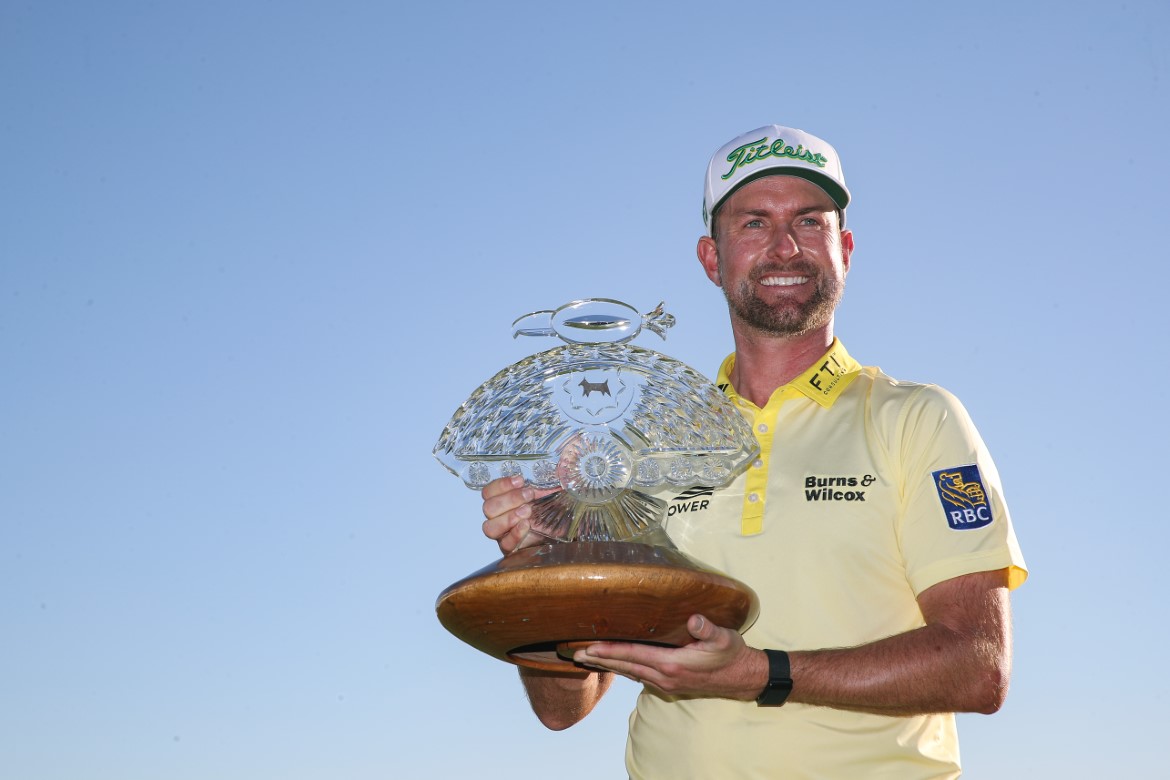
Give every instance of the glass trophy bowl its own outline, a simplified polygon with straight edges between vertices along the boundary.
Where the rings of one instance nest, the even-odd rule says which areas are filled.
[[[756,457],[759,448],[748,424],[718,388],[691,367],[662,354],[627,343],[645,329],[664,337],[675,321],[661,306],[642,316],[630,305],[608,299],[587,299],[523,316],[514,323],[514,336],[554,336],[567,343],[509,365],[474,391],[446,425],[433,452],[441,464],[475,490],[503,476],[520,475],[536,489],[553,491],[533,502],[532,528],[548,543],[519,549],[444,589],[435,606],[441,623],[458,638],[495,657],[523,666],[556,671],[575,668],[569,657],[573,648],[599,639],[679,645],[689,642],[686,620],[696,612],[722,626],[744,631],[758,614],[758,598],[749,587],[678,551],[663,529],[667,503],[659,495],[697,486],[720,487],[731,481]]]

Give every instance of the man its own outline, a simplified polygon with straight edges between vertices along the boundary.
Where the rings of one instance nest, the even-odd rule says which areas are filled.
[[[708,167],[703,207],[707,233],[698,240],[697,255],[704,271],[727,298],[736,351],[720,367],[717,383],[751,423],[761,446],[760,458],[728,488],[713,492],[707,510],[673,514],[666,529],[679,548],[755,588],[761,599],[760,617],[742,636],[696,615],[687,623],[694,642],[678,648],[601,641],[575,653],[579,674],[552,674],[520,669],[533,709],[548,728],[566,728],[587,715],[618,674],[645,684],[632,717],[625,760],[631,778],[951,778],[960,773],[954,712],[994,713],[1003,703],[1010,677],[1011,637],[1008,591],[1025,581],[1026,572],[992,460],[959,401],[937,386],[898,382],[852,359],[832,330],[855,244],[844,218],[850,197],[836,152],[827,142],[799,130],[769,125],[734,139],[715,153]],[[528,527],[533,490],[506,478],[484,488],[485,532],[507,552],[534,541]]]

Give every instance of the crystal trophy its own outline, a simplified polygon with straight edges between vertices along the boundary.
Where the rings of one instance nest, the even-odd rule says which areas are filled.
[[[644,315],[625,303],[609,299],[586,299],[521,317],[513,323],[513,336],[556,337],[566,343],[511,364],[475,390],[453,415],[434,448],[436,459],[469,487],[478,490],[496,478],[518,475],[544,495],[533,503],[532,527],[547,543],[519,549],[445,589],[435,606],[441,623],[461,640],[495,657],[524,666],[557,671],[575,668],[569,658],[573,648],[603,639],[680,645],[690,641],[685,624],[690,615],[700,613],[722,626],[744,631],[758,614],[758,599],[749,587],[678,551],[663,529],[667,505],[661,496],[697,486],[722,487],[741,473],[759,452],[749,425],[718,388],[694,369],[666,355],[628,343],[645,330],[663,337],[676,320],[661,305]]]

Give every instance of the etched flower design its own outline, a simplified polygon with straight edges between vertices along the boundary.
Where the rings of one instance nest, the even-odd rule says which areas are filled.
[[[633,459],[628,449],[612,436],[583,434],[566,444],[557,467],[557,474],[562,486],[579,500],[587,504],[600,504],[610,500],[623,491],[632,482],[633,470]]]

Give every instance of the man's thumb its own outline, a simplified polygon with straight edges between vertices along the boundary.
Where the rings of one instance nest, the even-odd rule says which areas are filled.
[[[696,640],[704,640],[710,638],[713,633],[712,624],[701,615],[696,614],[691,616],[688,621],[688,631]]]

